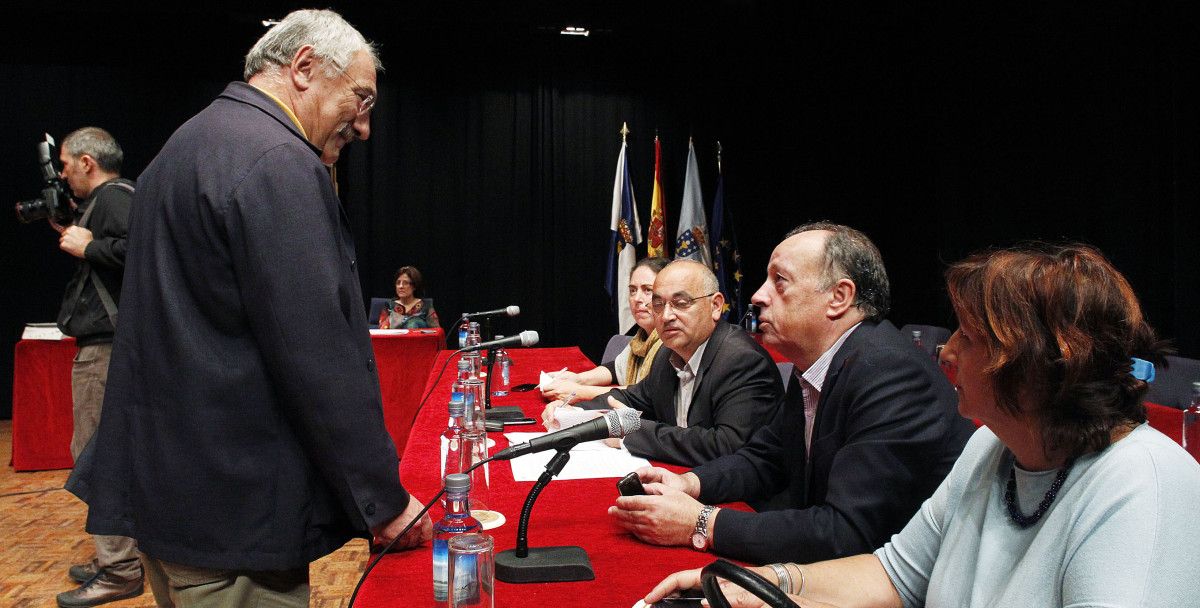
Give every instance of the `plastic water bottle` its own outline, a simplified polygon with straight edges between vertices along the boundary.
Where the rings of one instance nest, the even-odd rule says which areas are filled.
[[[477,350],[462,354],[462,358],[470,362],[472,366],[472,371],[476,377],[480,377],[482,371],[482,354]],[[479,323],[472,321],[469,324],[465,347],[478,346],[481,342],[480,330]]]
[[[460,434],[460,448],[462,452],[462,471],[488,457],[487,445],[486,414],[484,398],[485,388],[484,384],[472,371],[470,362],[461,358],[458,364],[458,376],[452,387],[453,393],[462,393],[464,412],[463,430]],[[488,466],[486,464],[470,473],[475,491],[475,504],[478,509],[486,509],[489,496],[490,480]]]
[[[465,408],[464,417],[464,429],[471,431],[485,432],[485,403],[483,398],[485,390],[483,383],[473,371],[471,362],[465,358],[459,360],[457,377],[452,387],[452,392],[462,394]]]
[[[1182,446],[1200,463],[1200,381],[1192,382],[1192,398],[1189,406],[1184,410],[1182,428]]]
[[[444,479],[445,497],[444,501],[445,509],[445,516],[433,525],[432,561],[434,600],[444,605],[448,600],[448,542],[451,537],[461,533],[480,532],[483,526],[470,514],[470,505],[468,497],[470,489],[470,478],[462,473],[447,474]]]
[[[467,340],[469,332],[469,324],[467,315],[465,313],[459,325],[458,338],[459,349],[467,347]]]
[[[511,365],[512,361],[505,349],[497,348],[494,354],[494,359],[496,364],[500,369],[500,382],[497,387],[492,393],[493,396],[505,396],[509,394]],[[496,340],[503,338],[503,336],[497,335]]]
[[[448,474],[461,473],[469,464],[469,452],[464,451],[464,443],[462,435],[465,425],[465,402],[462,393],[454,392],[448,404],[449,420],[447,428],[443,434],[444,452],[441,463],[441,473],[443,477]]]

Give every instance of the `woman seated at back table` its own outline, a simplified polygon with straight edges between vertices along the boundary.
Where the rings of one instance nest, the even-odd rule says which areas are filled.
[[[960,414],[983,422],[944,481],[902,531],[874,553],[806,565],[774,564],[753,570],[789,593],[800,606],[1195,606],[1198,598],[1192,570],[1200,545],[1200,529],[1190,517],[1200,503],[1200,465],[1170,439],[1148,425],[1141,401],[1153,368],[1144,359],[1162,362],[1164,352],[1126,279],[1094,248],[1075,245],[1029,247],[978,254],[954,265],[947,272],[948,293],[960,326],[940,354],[943,364],[954,368]],[[698,569],[671,574],[646,597],[647,604],[677,589],[699,587]],[[721,583],[734,606],[761,606],[761,601],[726,581]]]
[[[396,298],[388,302],[381,311],[378,325],[379,329],[415,329],[440,327],[440,322],[430,299],[418,299],[415,294],[421,292],[423,281],[420,271],[412,266],[403,266],[396,272],[395,281]]]
[[[615,360],[587,371],[576,373],[565,371],[558,374],[555,381],[541,391],[548,400],[564,400],[574,393],[573,401],[581,401],[591,399],[606,393],[616,385],[622,388],[640,381],[646,377],[661,344],[655,328],[655,318],[650,308],[656,275],[671,261],[660,256],[640,259],[631,272],[629,283],[629,305],[638,329],[631,341],[617,356]]]

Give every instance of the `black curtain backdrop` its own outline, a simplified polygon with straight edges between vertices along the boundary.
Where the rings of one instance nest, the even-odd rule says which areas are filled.
[[[622,122],[630,126],[628,158],[643,228],[649,224],[654,134],[661,136],[669,234],[674,239],[689,139],[695,142],[706,206],[715,195],[717,140],[722,144],[726,204],[740,239],[747,299],[763,280],[769,253],[785,232],[805,220],[828,219],[861,228],[879,244],[892,278],[894,322],[954,325],[940,277],[946,265],[976,250],[1034,239],[1085,241],[1101,248],[1132,281],[1153,324],[1187,356],[1200,357],[1200,255],[1198,251],[1200,152],[1197,27],[1182,7],[1128,2],[1076,6],[883,6],[861,2],[806,9],[749,0],[729,0],[696,7],[682,1],[625,6],[582,2],[335,6],[381,47],[385,65],[370,140],[347,147],[338,168],[340,191],[355,231],[365,300],[392,293],[392,273],[403,264],[418,266],[446,328],[463,312],[520,304],[521,317],[494,321],[493,333],[538,330],[544,345],[579,345],[596,358],[617,324],[604,288],[613,182]],[[11,22],[29,24],[4,42],[0,75],[11,86],[4,105],[0,190],[10,202],[35,196],[40,188],[34,146],[45,130],[58,137],[89,123],[111,130],[126,149],[126,176],[136,177],[174,130],[241,74],[241,57],[263,30],[258,20],[287,13],[286,3],[269,3],[259,11],[213,7],[118,14],[78,5],[72,14],[106,37],[106,45],[61,43],[60,14],[25,8]],[[4,262],[0,272],[0,417],[10,413],[12,350],[25,322],[53,320],[73,264],[45,223],[21,225],[0,220]],[[597,30],[585,40],[556,34],[567,22],[587,22]]]

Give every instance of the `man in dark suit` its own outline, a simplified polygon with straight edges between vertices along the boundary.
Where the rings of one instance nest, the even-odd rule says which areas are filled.
[[[644,413],[641,429],[623,438],[624,446],[635,455],[692,467],[734,452],[748,440],[754,431],[771,421],[781,402],[782,385],[778,369],[768,353],[740,328],[721,321],[724,302],[715,275],[705,265],[689,260],[678,260],[666,266],[655,278],[651,308],[656,317],[656,328],[664,347],[655,358],[645,380],[579,404],[584,409],[631,406]],[[560,402],[548,404],[544,416],[547,426],[553,429],[553,414]]]
[[[973,429],[971,423],[957,415],[955,392],[935,364],[884,319],[889,307],[888,279],[877,249],[864,234],[843,225],[820,223],[798,227],[772,252],[767,279],[751,300],[761,309],[760,324],[766,341],[796,364],[784,408],[739,451],[679,475],[656,467],[638,471],[651,496],[619,498],[610,511],[616,521],[649,543],[691,546],[749,562],[795,561],[807,562],[869,552],[900,530],[946,475]],[[763,500],[782,510],[751,513],[713,507],[714,503]]]
[[[295,11],[267,32],[246,56],[245,82],[234,82],[209,106],[178,129],[140,177],[132,214],[121,315],[137,322],[118,326],[103,417],[90,453],[71,479],[71,489],[89,503],[88,531],[136,538],[157,600],[185,605],[308,605],[308,564],[357,536],[390,540],[415,518],[422,504],[399,483],[397,451],[384,427],[378,378],[361,297],[350,230],[327,169],[347,142],[368,137],[379,63],[373,46],[333,11]],[[429,539],[432,524],[424,517],[399,541],[402,547]]]

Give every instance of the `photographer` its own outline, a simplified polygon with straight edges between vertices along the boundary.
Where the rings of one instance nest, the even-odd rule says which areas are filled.
[[[71,133],[62,142],[60,158],[62,164],[61,179],[67,183],[75,198],[83,201],[75,210],[74,224],[65,227],[51,221],[51,225],[60,233],[59,245],[62,250],[80,259],[74,275],[68,284],[57,321],[63,333],[76,338],[79,349],[72,367],[73,424],[72,457],[77,459],[97,428],[100,419],[124,270],[128,222],[133,193],[133,182],[118,176],[124,154],[111,134],[99,128],[85,127]],[[143,592],[143,575],[134,540],[128,537],[95,535],[96,557],[89,563],[72,566],[68,575],[81,586],[57,596],[59,606],[91,606],[139,595]]]

